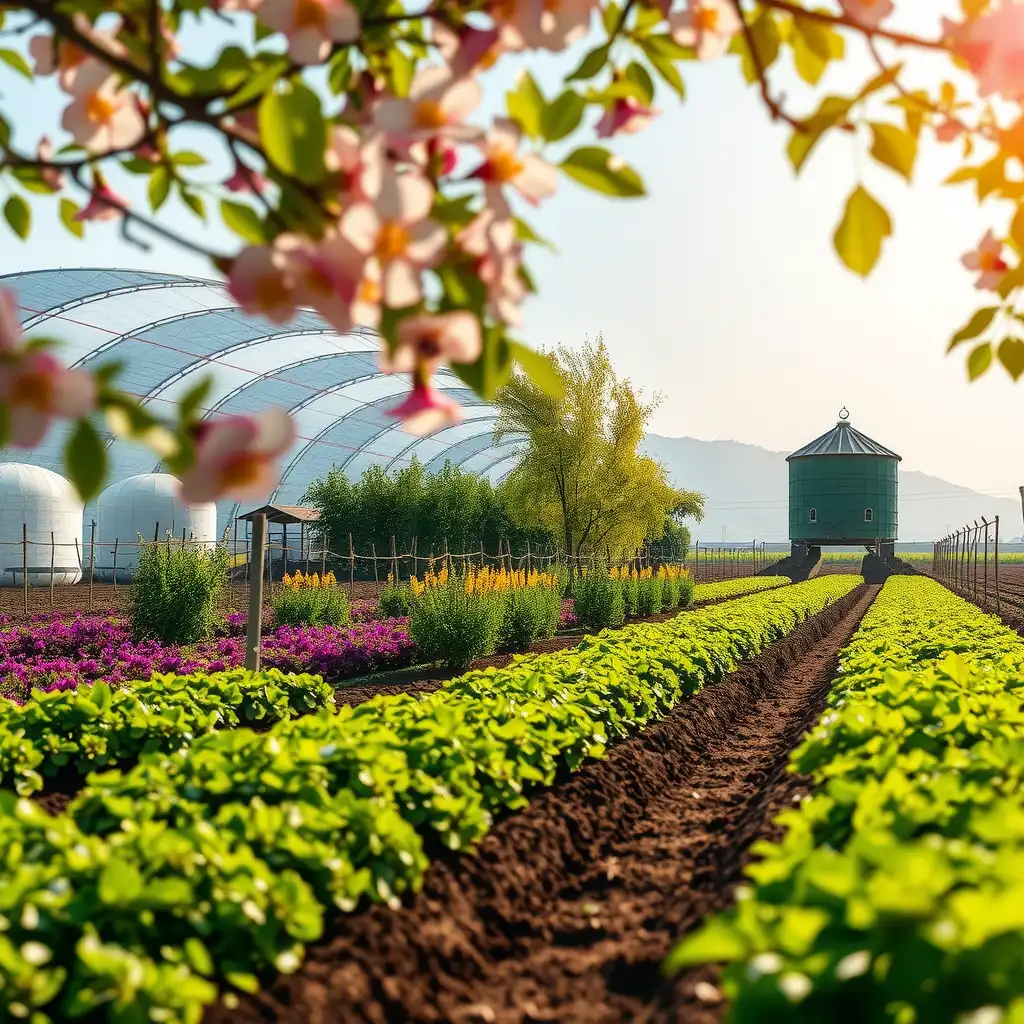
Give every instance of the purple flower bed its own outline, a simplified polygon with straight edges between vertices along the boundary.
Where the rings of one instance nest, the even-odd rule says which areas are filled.
[[[562,603],[560,627],[566,629],[578,626],[578,619],[574,611],[574,600],[570,598],[565,598]]]
[[[65,622],[57,620],[0,629],[0,694],[22,700],[33,686],[46,690],[64,689],[101,678],[114,683],[149,678],[153,673],[218,671],[241,665],[244,659],[244,615],[239,633],[184,648],[161,644],[156,640],[132,641],[126,622],[113,616],[78,616]],[[268,668],[322,675],[329,682],[413,663],[414,648],[404,619],[357,623],[343,628],[282,627],[268,630],[263,639],[262,662]]]

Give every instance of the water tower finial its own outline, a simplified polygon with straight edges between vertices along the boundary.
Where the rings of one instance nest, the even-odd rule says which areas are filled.
[[[844,405],[839,413],[839,421],[845,421],[849,419],[850,413]]]

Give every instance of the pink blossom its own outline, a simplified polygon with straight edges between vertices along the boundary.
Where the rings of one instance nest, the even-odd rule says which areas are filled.
[[[99,173],[95,173],[93,187],[88,204],[75,215],[74,219],[81,222],[114,220],[122,216],[122,210],[128,207],[128,202],[111,189]]]
[[[441,226],[428,219],[434,196],[433,186],[421,176],[409,173],[399,175],[389,169],[384,176],[376,204],[365,202],[348,207],[340,223],[340,233],[366,256],[374,256],[380,263],[384,303],[393,308],[401,308],[418,302],[422,294],[420,271],[436,263],[444,249],[447,235]]]
[[[0,362],[0,402],[5,406],[9,428],[9,443],[18,448],[34,448],[44,439],[52,418],[79,419],[91,412],[96,405],[97,387],[94,378],[86,371],[68,370],[49,352],[37,350],[25,354],[12,362]]]
[[[954,141],[961,135],[963,130],[960,123],[952,119],[948,119],[936,126],[935,131],[936,138],[940,142],[946,143]]]
[[[1024,98],[1024,4],[1005,2],[981,16],[963,23],[954,23],[944,18],[942,23],[944,39],[955,55],[965,61],[977,79],[979,92],[983,96],[998,94],[1010,100]]]
[[[433,66],[419,71],[411,84],[408,98],[383,100],[377,107],[374,117],[375,124],[390,134],[402,140],[411,141],[439,138],[466,141],[479,137],[482,133],[478,128],[464,124],[465,120],[479,105],[481,98],[480,85],[472,78],[456,78],[448,68]]]
[[[642,104],[634,98],[626,96],[615,100],[612,106],[607,109],[597,125],[597,135],[601,138],[608,138],[621,133],[630,134],[638,132],[647,127],[660,111]]]
[[[245,247],[234,260],[229,273],[227,291],[248,314],[261,314],[274,323],[282,324],[290,320],[295,313],[296,305],[294,282],[287,268],[283,255],[271,246],[260,245]]]
[[[487,9],[500,29],[502,44],[508,49],[543,49],[558,53],[586,36],[597,0],[492,0]]]
[[[53,191],[58,191],[62,189],[65,183],[65,175],[59,168],[43,166],[40,170],[40,178],[47,187]],[[47,136],[43,136],[40,140],[37,147],[37,159],[44,164],[49,163],[53,160],[53,148],[52,144]]]
[[[13,293],[8,290],[0,288],[0,355],[10,356],[19,354],[21,347],[21,327],[17,312],[17,304]]]
[[[515,39],[504,37],[499,26],[483,29],[464,24],[460,26],[457,32],[438,21],[433,27],[433,41],[455,77],[465,77],[479,70],[486,70],[492,67],[503,52],[507,52],[515,48]]]
[[[521,134],[517,125],[509,119],[501,118],[495,120],[493,128],[480,147],[484,155],[484,162],[469,175],[478,178],[492,187],[488,202],[496,202],[502,186],[510,185],[532,204],[537,205],[541,199],[554,195],[557,183],[557,169],[535,154],[518,152]]]
[[[394,351],[381,355],[381,368],[385,373],[410,372],[419,368],[428,379],[443,362],[474,363],[482,351],[482,341],[479,321],[475,315],[464,310],[437,314],[425,314],[406,318],[399,323]]]
[[[403,428],[409,433],[420,437],[430,434],[444,427],[458,423],[462,420],[462,409],[458,403],[431,387],[428,380],[416,379],[412,389],[400,405],[386,411],[388,415],[402,420]]]
[[[740,18],[730,0],[692,0],[685,10],[671,14],[668,19],[670,31],[674,40],[682,46],[691,46],[695,48],[699,59],[707,60],[719,57],[727,52],[733,36],[743,28]]]
[[[877,29],[885,19],[893,13],[894,7],[892,0],[840,0],[840,4],[845,14],[859,25],[871,29]]]
[[[225,189],[233,193],[246,192],[262,192],[266,186],[265,179],[255,171],[237,163],[233,174],[222,183]]]
[[[339,198],[344,206],[360,202],[374,200],[380,192],[386,160],[385,137],[380,131],[369,130],[362,134],[346,126],[340,126],[333,129],[325,157],[325,163],[329,171],[340,176]]]
[[[285,35],[289,40],[288,55],[299,64],[315,64],[327,59],[333,43],[350,42],[358,38],[360,31],[360,19],[357,9],[345,0],[261,0],[256,10],[258,18],[268,27]]]
[[[181,497],[187,503],[202,503],[228,497],[238,500],[251,500],[269,495],[278,481],[277,462],[295,442],[297,435],[293,422],[283,409],[271,408],[251,417],[239,416],[203,422],[197,432],[195,463],[181,478]]]
[[[145,125],[142,116],[129,91],[120,88],[116,79],[105,66],[95,63],[80,70],[75,82],[75,98],[63,113],[62,125],[80,145],[93,152],[104,152],[126,148],[141,139],[145,132]]]
[[[1006,262],[1001,257],[1003,244],[989,229],[976,250],[966,253],[962,259],[963,265],[969,270],[981,272],[976,284],[976,289],[996,291],[1008,269]]]
[[[526,288],[520,273],[522,246],[518,239],[515,223],[509,210],[496,211],[492,208],[486,208],[458,234],[456,241],[462,250],[476,258],[476,275],[486,285],[488,293],[487,314],[514,327],[521,323],[520,306],[526,295]]]

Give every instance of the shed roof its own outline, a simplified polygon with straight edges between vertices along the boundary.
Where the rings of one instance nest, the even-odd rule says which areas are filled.
[[[840,419],[832,429],[791,454],[786,461],[806,457],[843,455],[884,457],[902,461],[900,456],[857,430],[845,419]]]
[[[236,517],[237,520],[252,521],[257,514],[265,514],[268,523],[285,524],[295,524],[320,520],[320,513],[315,510],[299,506],[268,504]]]

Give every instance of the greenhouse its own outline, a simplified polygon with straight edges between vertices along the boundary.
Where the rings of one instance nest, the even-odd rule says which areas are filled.
[[[406,377],[382,374],[377,366],[378,335],[362,327],[342,336],[312,311],[302,311],[284,326],[242,313],[220,282],[170,274],[111,269],[59,269],[0,276],[0,287],[13,291],[26,337],[51,336],[61,340],[65,364],[89,369],[111,360],[124,363],[119,385],[162,413],[207,374],[215,381],[207,402],[208,414],[247,414],[274,405],[289,409],[300,435],[283,462],[279,486],[265,501],[297,506],[309,484],[336,466],[355,478],[374,463],[396,469],[417,459],[433,472],[449,461],[463,469],[498,480],[511,470],[520,442],[511,437],[496,445],[492,434],[498,411],[480,399],[450,371],[441,370],[435,384],[464,406],[464,421],[421,439],[408,434],[387,413],[409,387]],[[110,484],[163,471],[149,449],[109,439]],[[9,450],[0,453],[0,463],[27,463],[62,474],[62,450],[68,435],[67,425],[55,425],[40,448],[29,452]],[[221,535],[244,509],[229,500],[217,505],[217,532]],[[85,523],[97,518],[96,506],[85,508]]]

